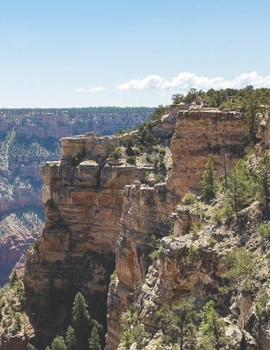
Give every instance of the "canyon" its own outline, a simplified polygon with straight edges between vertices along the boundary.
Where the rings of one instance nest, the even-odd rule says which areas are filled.
[[[179,206],[185,193],[191,190],[196,193],[200,191],[199,182],[207,160],[210,156],[214,161],[218,176],[224,172],[224,158],[228,172],[234,166],[243,153],[246,140],[246,123],[241,113],[213,110],[199,110],[185,109],[181,106],[172,106],[160,121],[152,122],[151,132],[159,144],[168,145],[168,133],[174,133],[171,143],[171,152],[166,151],[167,182],[153,183],[152,179],[161,171],[152,163],[147,162],[145,153],[136,156],[136,163],[131,165],[127,161],[124,136],[99,137],[92,133],[87,133],[83,136],[62,138],[62,158],[58,161],[47,162],[43,167],[42,174],[44,181],[43,201],[45,205],[46,221],[41,236],[28,251],[24,274],[24,281],[28,304],[38,317],[37,305],[45,292],[51,278],[63,299],[67,299],[70,285],[74,287],[74,292],[81,291],[89,304],[92,316],[105,325],[107,348],[111,350],[117,349],[121,341],[120,322],[122,313],[128,309],[133,302],[137,302],[142,316],[142,323],[154,332],[159,330],[153,315],[163,302],[175,303],[187,292],[193,293],[201,303],[207,301],[210,290],[216,296],[220,277],[218,269],[218,254],[209,244],[206,238],[212,235],[208,232],[203,240],[191,238],[189,231],[191,224],[199,220],[198,216],[191,213],[186,208]],[[60,330],[60,319],[56,319],[49,339],[44,336],[44,330],[37,328],[36,344],[42,347],[46,339],[47,345]],[[187,265],[185,260],[189,250],[193,245],[199,253],[193,264]],[[158,260],[151,258],[155,239],[161,239],[161,248]],[[114,161],[110,156],[111,150],[121,147],[121,158]],[[132,137],[136,140],[141,140],[139,132],[132,132]],[[71,157],[76,154],[80,164],[75,164]],[[138,283],[142,286],[140,291],[134,292]]]
[[[76,134],[83,134],[89,130],[95,131],[107,135],[116,132],[120,129],[128,129],[138,126],[144,121],[149,119],[153,109],[149,108],[130,108],[102,107],[96,108],[52,109],[0,109],[0,213],[1,217],[0,228],[0,287],[9,281],[9,275],[14,267],[22,274],[26,251],[38,236],[44,223],[44,206],[41,199],[43,190],[43,182],[40,174],[41,168],[46,161],[58,160],[61,156],[60,138]]]
[[[266,323],[257,310],[261,297],[260,290],[268,292],[267,275],[269,271],[266,255],[269,247],[268,240],[258,236],[259,225],[266,220],[262,205],[256,201],[225,221],[213,221],[209,213],[214,205],[219,205],[218,198],[207,206],[199,202],[193,206],[184,204],[186,195],[191,192],[199,197],[201,189],[200,181],[209,157],[213,160],[216,178],[225,176],[245,153],[247,126],[245,117],[240,111],[223,111],[212,108],[193,108],[189,105],[170,105],[160,120],[145,123],[138,129],[122,135],[97,136],[95,132],[88,132],[82,135],[61,138],[61,160],[47,161],[42,168],[44,186],[42,200],[45,206],[45,224],[40,235],[27,251],[23,277],[27,307],[24,314],[29,323],[29,331],[2,342],[0,349],[15,350],[18,343],[24,350],[28,341],[40,349],[51,343],[57,334],[64,335],[70,320],[69,312],[76,293],[80,291],[87,301],[91,315],[103,325],[107,349],[157,349],[162,339],[162,324],[157,312],[167,305],[172,309],[188,296],[194,298],[196,307],[199,311],[212,299],[222,317],[227,337],[231,339],[233,348],[239,350],[267,350],[270,346],[270,337]],[[222,288],[226,287],[225,268],[221,258],[234,250],[243,246],[251,254],[256,254],[259,268],[254,278],[254,290],[236,289],[221,292]],[[123,343],[121,326],[123,314],[135,307],[138,317],[131,326],[130,332],[138,326],[140,330],[147,330],[142,346],[136,338],[128,345]],[[269,146],[269,120],[262,116],[257,137],[262,141],[255,146],[257,154],[249,161],[254,165]],[[53,284],[57,299],[53,318],[44,319],[44,298]]]

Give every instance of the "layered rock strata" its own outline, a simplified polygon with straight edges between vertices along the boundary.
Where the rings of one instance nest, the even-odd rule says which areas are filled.
[[[171,227],[169,215],[178,199],[178,198],[168,191],[165,183],[157,184],[152,188],[138,182],[125,187],[124,194],[124,201],[121,222],[122,226],[120,236],[118,237],[116,249],[116,274],[112,280],[110,287],[108,299],[108,321],[107,348],[112,350],[117,348],[120,341],[120,320],[122,312],[126,311],[129,306],[134,300],[138,286],[137,284],[145,281],[147,270],[152,262],[149,254],[153,251],[156,239],[169,234]]]
[[[235,164],[237,160],[243,154],[246,138],[247,127],[244,117],[240,112],[225,112],[218,110],[204,110],[199,110],[178,111],[174,135],[172,141],[171,148],[173,164],[172,172],[168,182],[168,188],[178,195],[182,196],[189,191],[199,193],[200,188],[199,183],[206,163],[209,157],[213,159],[217,176],[224,175],[224,171],[229,171]]]
[[[60,161],[46,163],[41,171],[44,181],[44,189],[43,200],[45,204],[46,223],[41,236],[28,252],[25,268],[24,279],[27,293],[30,303],[45,291],[48,284],[49,279],[53,279],[57,289],[63,291],[63,295],[72,283],[75,290],[82,291],[94,311],[92,316],[105,323],[107,289],[110,276],[115,268],[115,251],[116,241],[119,234],[119,224],[123,200],[123,189],[125,185],[131,183],[135,180],[144,178],[145,168],[126,164],[110,165],[106,161],[112,145],[116,146],[120,143],[118,138],[97,138],[90,133],[83,136],[61,140],[63,157]],[[72,165],[72,159],[69,155],[74,154],[86,154],[78,166]],[[33,300],[32,295],[36,295]]]

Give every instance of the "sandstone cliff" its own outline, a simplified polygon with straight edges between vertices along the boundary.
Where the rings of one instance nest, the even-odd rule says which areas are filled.
[[[45,109],[0,109],[0,214],[3,221],[0,237],[0,248],[2,253],[0,264],[0,286],[4,284],[8,279],[10,272],[14,267],[22,266],[25,256],[25,251],[33,242],[40,231],[40,224],[31,228],[31,235],[28,231],[28,227],[25,227],[25,235],[23,231],[24,215],[30,211],[39,217],[39,221],[44,222],[43,204],[41,200],[43,182],[40,173],[41,166],[47,161],[58,160],[61,155],[61,149],[58,138],[83,133],[87,130],[94,130],[106,134],[110,134],[120,129],[127,129],[137,126],[150,117],[153,108],[111,108]],[[15,229],[19,224],[12,219],[16,218],[21,221],[20,230]],[[24,250],[13,245],[18,240],[19,246],[25,246]]]
[[[256,297],[244,292],[222,295],[218,289],[224,285],[220,260],[221,255],[231,248],[244,246],[253,251],[266,255],[267,243],[258,237],[257,230],[263,219],[260,205],[255,203],[225,225],[211,223],[205,214],[202,229],[198,231],[191,230],[192,225],[198,221],[201,213],[195,213],[188,207],[179,206],[184,194],[189,191],[199,193],[199,184],[208,156],[213,159],[218,177],[231,169],[243,153],[246,133],[246,124],[242,115],[235,112],[222,112],[215,110],[184,110],[179,106],[173,106],[162,120],[146,126],[138,133],[131,134],[135,141],[132,151],[136,154],[135,148],[141,146],[142,153],[136,157],[135,165],[128,164],[126,152],[131,152],[122,137],[98,137],[90,133],[81,136],[62,139],[62,160],[45,163],[42,172],[44,183],[43,200],[45,204],[46,222],[41,236],[28,252],[24,278],[28,304],[38,317],[38,305],[51,278],[62,297],[62,304],[68,296],[66,292],[72,285],[73,293],[79,290],[85,294],[94,317],[105,324],[105,301],[111,276],[108,298],[108,323],[107,348],[113,350],[117,348],[120,341],[119,323],[122,312],[128,309],[131,303],[136,303],[142,324],[153,336],[146,348],[151,349],[151,342],[160,337],[160,324],[156,317],[156,312],[164,304],[175,305],[187,294],[194,296],[198,310],[210,299],[214,299],[225,320],[229,332],[237,334],[236,349],[269,349],[269,339],[267,331],[255,316]],[[36,339],[42,344],[58,332],[63,332],[63,320],[59,314],[49,335],[44,333],[41,326],[35,325]],[[168,135],[174,131],[171,148],[173,164],[169,179],[170,161],[170,151],[149,144],[155,143],[154,134],[164,146],[169,144]],[[260,273],[254,277],[259,288],[263,286],[264,278]],[[159,179],[158,172],[169,181],[155,184]],[[121,155],[116,159],[109,157],[115,150]],[[131,348],[136,349],[136,343]]]
[[[34,309],[35,300],[30,297],[34,294],[36,298],[41,296],[46,289],[49,279],[53,279],[58,290],[60,290],[63,298],[71,283],[75,291],[82,291],[90,304],[93,317],[105,324],[107,290],[110,277],[115,268],[115,247],[119,232],[119,224],[123,201],[123,189],[125,185],[145,178],[145,171],[150,167],[129,165],[125,160],[108,161],[108,154],[116,147],[120,145],[121,137],[96,137],[92,132],[82,136],[61,139],[63,158],[59,161],[45,163],[42,172],[44,187],[43,200],[45,204],[46,222],[41,236],[27,255],[27,261],[25,266],[24,281],[30,303]],[[75,154],[83,157],[78,165],[73,164]]]
[[[225,166],[227,171],[233,167],[238,159],[243,155],[246,135],[246,122],[243,115],[238,112],[223,112],[219,110],[212,109],[208,110],[199,111],[195,110],[183,111],[178,112],[175,130],[171,148],[173,160],[173,166],[172,173],[168,181],[168,188],[172,191],[181,196],[189,191],[199,193],[199,183],[206,163],[209,157],[213,159],[217,172],[217,176],[223,175]]]

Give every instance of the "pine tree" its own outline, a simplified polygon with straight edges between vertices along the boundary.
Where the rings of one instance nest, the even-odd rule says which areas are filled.
[[[225,333],[225,323],[215,310],[214,307],[214,302],[211,300],[203,307],[202,314],[201,332],[202,334],[199,348],[203,350],[229,350],[233,349],[231,340]]]
[[[83,296],[80,292],[76,294],[73,305],[73,308],[72,312],[73,316],[74,327],[78,341],[80,345],[80,348],[85,349],[87,349],[88,344],[88,340],[90,333],[90,317],[89,313],[87,309],[87,305]]]
[[[67,350],[76,350],[76,336],[74,328],[73,328],[70,326],[69,326],[66,333],[66,337],[65,339],[67,347]]]
[[[247,124],[248,131],[247,132],[248,140],[250,144],[254,144],[256,139],[257,124],[256,115],[259,112],[260,108],[258,100],[253,92],[251,94],[248,100],[246,108]]]
[[[263,203],[265,208],[267,212],[269,212],[270,196],[270,154],[268,151],[264,153],[263,157],[258,166],[256,172],[255,177],[257,181],[258,191],[258,200]]]
[[[205,165],[205,170],[203,174],[202,175],[202,181],[200,181],[200,185],[202,189],[201,198],[205,203],[209,203],[211,199],[215,198],[216,192],[217,187],[214,178],[215,174],[213,161],[210,157]]]
[[[162,331],[164,335],[162,341],[165,344],[175,344],[179,345],[180,350],[193,350],[196,346],[195,328],[194,323],[195,317],[195,313],[193,309],[194,301],[192,298],[182,300],[178,306],[171,308],[167,306],[163,306],[157,314],[160,318],[163,323]]]
[[[16,270],[14,269],[11,276],[10,281],[10,286],[13,287],[18,280],[18,275]]]
[[[227,211],[227,215],[229,216],[234,213],[238,216],[238,212],[243,209],[247,206],[254,200],[255,194],[255,184],[250,174],[245,161],[240,159],[237,164],[229,174],[228,177],[228,187],[225,193],[225,206]]]
[[[99,334],[99,328],[97,324],[94,324],[94,325],[91,332],[91,336],[89,340],[89,350],[101,350],[100,338],[98,332]]]
[[[67,348],[63,337],[61,336],[56,336],[56,337],[53,341],[51,345],[51,350],[67,350]]]

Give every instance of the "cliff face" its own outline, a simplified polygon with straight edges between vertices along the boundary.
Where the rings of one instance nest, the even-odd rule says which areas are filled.
[[[2,253],[0,263],[0,286],[7,282],[11,271],[15,267],[22,266],[25,256],[25,251],[33,242],[40,231],[40,223],[36,226],[34,221],[29,233],[29,226],[24,226],[25,216],[30,212],[34,215],[38,215],[40,222],[44,222],[44,211],[41,199],[43,183],[40,174],[40,169],[46,161],[58,160],[61,155],[61,150],[59,138],[83,133],[87,130],[94,130],[106,134],[111,134],[121,128],[126,129],[137,126],[149,118],[154,109],[148,108],[77,108],[75,109],[20,109],[12,110],[8,109],[0,110],[0,213],[2,221],[0,237],[0,249]],[[20,229],[16,229],[18,225],[16,218],[20,221]],[[14,245],[17,241],[21,243]],[[25,246],[23,249],[17,247]]]
[[[123,210],[121,220],[121,231],[117,241],[116,250],[116,269],[117,275],[111,282],[108,299],[108,322],[107,345],[107,349],[116,349],[120,341],[120,331],[119,324],[121,313],[127,310],[127,309],[134,300],[134,290],[138,287],[137,284],[145,281],[147,270],[152,262],[149,255],[153,249],[155,237],[159,238],[169,234],[171,226],[169,216],[178,198],[168,191],[165,183],[157,184],[153,187],[149,187],[138,183],[126,186],[124,192],[124,199]]]
[[[111,283],[108,298],[108,324],[107,347],[112,350],[116,349],[120,341],[120,330],[119,326],[121,315],[138,296],[137,283],[144,283],[141,295],[139,299],[141,306],[140,310],[143,324],[152,329],[158,329],[155,312],[163,302],[173,303],[179,300],[180,296],[191,291],[196,295],[200,295],[200,302],[207,299],[209,290],[215,291],[218,286],[219,273],[217,269],[218,253],[210,249],[207,243],[196,248],[199,258],[190,263],[185,262],[191,246],[195,245],[191,239],[175,241],[175,239],[165,238],[161,239],[161,251],[159,260],[153,264],[149,254],[156,249],[154,241],[166,236],[182,237],[189,232],[192,221],[197,220],[183,207],[178,207],[177,211],[173,213],[182,196],[188,191],[199,192],[199,185],[205,164],[210,156],[214,160],[217,176],[222,174],[226,165],[226,171],[232,168],[243,151],[246,131],[245,123],[241,115],[234,113],[212,112],[191,110],[185,111],[180,107],[173,107],[168,117],[176,122],[175,132],[171,144],[173,167],[167,183],[156,185],[152,188],[137,184],[125,187],[123,208],[121,220],[121,232],[117,242],[116,251],[116,274]],[[158,122],[153,127],[153,132],[161,133],[158,128],[163,122]],[[169,123],[164,119],[165,125]]]
[[[44,164],[42,172],[44,183],[43,201],[45,205],[46,221],[41,237],[28,252],[24,278],[29,303],[34,305],[46,288],[49,279],[53,279],[58,290],[65,291],[70,284],[84,293],[94,311],[93,317],[105,323],[104,301],[107,294],[110,275],[117,268],[111,280],[108,298],[108,325],[107,348],[113,350],[117,348],[120,340],[119,322],[121,315],[137,297],[136,292],[138,282],[143,284],[142,293],[139,299],[143,323],[152,329],[159,329],[153,317],[153,311],[165,301],[174,304],[184,293],[191,292],[197,295],[199,303],[204,303],[210,290],[214,295],[220,281],[220,273],[217,266],[218,254],[206,239],[199,242],[192,235],[182,236],[189,233],[192,217],[185,208],[176,207],[183,195],[189,191],[197,192],[205,164],[209,156],[213,158],[218,176],[232,167],[243,150],[246,131],[245,122],[240,114],[214,111],[184,111],[179,107],[173,107],[168,116],[152,126],[153,133],[158,137],[163,137],[172,131],[171,127],[176,119],[176,128],[172,143],[173,168],[167,183],[163,183],[150,186],[151,182],[146,183],[146,172],[152,171],[155,166],[138,161],[136,166],[128,165],[124,159],[117,160],[107,160],[108,154],[112,148],[119,147],[121,141],[118,137],[106,138],[98,138],[90,133],[83,136],[62,139],[62,160]],[[158,259],[148,257],[154,249],[161,238],[161,250],[155,253]],[[189,254],[193,248],[198,253],[190,258]],[[162,132],[162,122],[166,126],[166,130]],[[172,225],[174,219],[176,224]]]
[[[217,110],[207,110],[199,111],[195,110],[183,111],[179,110],[177,117],[175,132],[171,147],[173,163],[172,173],[168,181],[168,188],[172,191],[181,196],[189,191],[199,193],[199,184],[202,174],[205,169],[204,167],[209,157],[213,160],[217,172],[217,176],[224,175],[225,167],[227,172],[234,166],[237,160],[243,154],[246,134],[246,123],[242,115],[238,112],[224,112]]]
[[[75,291],[82,291],[91,306],[92,316],[105,324],[107,290],[110,276],[115,268],[115,251],[116,241],[119,234],[119,224],[123,200],[123,189],[126,184],[131,183],[135,180],[144,178],[145,168],[118,162],[118,165],[109,165],[106,160],[113,146],[118,146],[120,141],[118,137],[97,138],[91,133],[84,136],[61,139],[63,158],[57,162],[46,163],[41,171],[44,181],[44,189],[43,200],[45,204],[46,223],[40,238],[28,252],[24,276],[24,281],[28,295],[40,296],[46,289],[49,279],[53,279],[57,288],[64,295],[72,283]],[[72,164],[72,157],[73,153],[85,155],[78,166]]]

